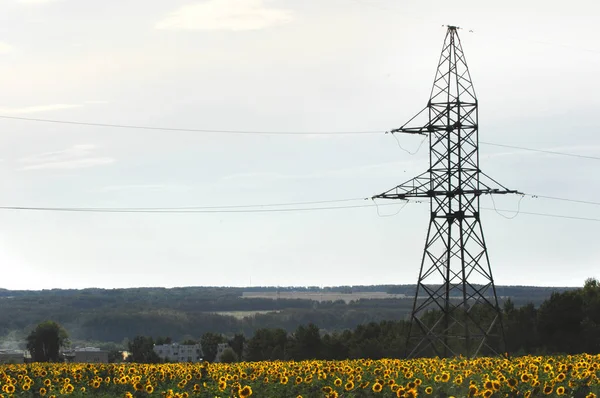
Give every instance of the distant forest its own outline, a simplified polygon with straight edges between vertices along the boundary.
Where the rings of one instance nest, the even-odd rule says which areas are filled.
[[[505,300],[502,307],[505,340],[506,344],[502,344],[499,336],[491,337],[489,341],[494,350],[484,347],[478,354],[485,355],[496,355],[495,352],[514,356],[525,355],[596,353],[600,352],[600,283],[594,279],[588,279],[582,288],[553,293],[536,308],[532,303],[517,308],[510,299]],[[299,326],[294,332],[288,333],[282,329],[260,329],[245,342],[241,351],[239,341],[242,337],[238,336],[228,342],[239,358],[250,361],[271,360],[283,360],[367,358],[371,359],[392,358],[404,358],[407,352],[406,340],[409,323],[402,320],[390,320],[359,325],[353,330],[323,334],[316,325]],[[420,319],[430,327],[437,317],[429,317],[425,316]],[[455,342],[449,342],[454,352],[466,354]],[[430,357],[438,354],[432,350],[428,350],[419,354]],[[482,312],[477,312],[478,316],[485,316],[486,309],[482,308]]]
[[[196,339],[208,332],[232,336],[236,334],[251,336],[258,330],[279,328],[291,333],[301,325],[316,324],[323,332],[332,333],[351,329],[373,322],[407,320],[411,310],[415,285],[377,285],[371,286],[304,287],[203,287],[104,289],[20,291],[0,289],[0,347],[12,347],[23,342],[25,337],[39,322],[50,319],[58,322],[68,330],[72,341],[93,343],[99,345],[110,343],[122,346],[136,335],[159,336],[170,336],[173,340]],[[278,291],[338,293],[381,292],[392,294],[404,294],[407,298],[359,299],[347,303],[342,300],[321,302],[305,299],[243,298],[243,292],[274,292]],[[516,308],[530,304],[537,307],[552,296],[553,292],[564,292],[575,288],[512,286],[498,286],[497,291],[502,306],[508,297]]]

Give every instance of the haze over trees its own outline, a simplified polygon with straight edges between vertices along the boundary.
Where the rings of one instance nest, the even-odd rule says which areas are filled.
[[[0,290],[0,302],[3,309],[0,313],[0,346],[17,341],[22,342],[32,326],[46,319],[53,319],[68,329],[72,342],[85,345],[127,346],[127,340],[137,335],[168,336],[178,342],[191,338],[197,340],[206,332],[231,336],[237,333],[250,337],[261,328],[281,328],[288,332],[294,332],[298,326],[312,323],[319,326],[322,332],[331,333],[354,329],[359,325],[388,320],[407,320],[411,310],[414,285],[382,285],[378,286],[300,287],[296,288],[261,287],[243,288],[212,287],[104,289],[21,291]],[[517,308],[532,302],[536,308],[554,292],[573,290],[565,288],[499,286],[497,291],[505,300],[508,296]],[[319,302],[306,297],[327,299],[327,294],[380,292],[378,298],[386,293],[405,295],[405,298],[359,299],[349,302],[340,300]],[[242,295],[248,292],[265,294],[272,298],[247,298]],[[276,299],[279,293],[294,297],[290,299]]]
[[[238,333],[229,336],[215,332],[204,332],[198,339],[184,339],[181,344],[195,344],[198,340],[202,346],[205,360],[211,362],[216,360],[218,344],[229,344],[219,359],[226,362],[276,360],[302,360],[313,359],[404,358],[406,353],[406,337],[409,323],[405,320],[384,320],[377,322],[369,322],[339,331],[325,331],[312,322],[298,325],[291,333],[280,327],[260,328],[250,335]],[[594,279],[588,279],[582,288],[553,293],[539,307],[529,304],[518,307],[509,299],[503,304],[503,318],[508,352],[512,355],[535,354],[533,355],[591,353],[600,352],[600,283]],[[27,347],[34,361],[60,361],[59,350],[68,344],[68,334],[62,326],[53,321],[46,321],[39,324],[26,338]],[[135,335],[126,347],[131,353],[130,362],[157,363],[162,361],[153,350],[154,344],[169,344],[175,340],[170,337]]]
[[[588,279],[583,288],[553,294],[537,308],[532,304],[516,307],[509,299],[504,306],[504,324],[508,351],[513,355],[571,354],[600,352],[600,283],[594,279]],[[396,321],[391,320],[358,325],[354,330],[331,333],[323,333],[317,326],[312,324],[299,326],[293,333],[288,334],[281,328],[259,330],[247,341],[244,359],[251,361],[284,359],[289,360],[319,359],[396,358],[403,358],[406,352],[405,347],[408,323],[402,320]]]

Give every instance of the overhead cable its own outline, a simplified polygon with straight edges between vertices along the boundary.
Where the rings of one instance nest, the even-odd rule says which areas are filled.
[[[570,202],[575,203],[594,205],[600,205],[600,202],[589,201],[579,200],[564,198],[549,196],[530,194],[525,194],[533,198],[540,198],[553,200]]]
[[[0,206],[0,210],[21,210],[44,211],[96,212],[142,212],[191,212],[199,210],[221,210],[244,209],[252,210],[254,209],[295,206],[308,206],[322,204],[344,203],[371,200],[370,198],[357,198],[350,198],[310,201],[283,202],[277,203],[234,205],[192,206],[166,207],[69,207],[31,206]],[[577,203],[593,205],[600,205],[600,202],[575,200],[573,199],[525,193],[519,201],[519,205],[524,196]],[[373,202],[373,205],[364,205],[358,206],[354,205],[346,206],[318,207],[306,207],[307,210],[316,209],[327,209],[373,207],[395,205],[400,203],[378,204]],[[408,203],[427,203],[426,201],[412,200],[404,200]],[[282,209],[290,211],[297,209],[294,208],[290,209]],[[500,210],[503,211],[513,211],[511,210]]]
[[[267,209],[253,208],[238,209],[228,208],[206,208],[202,209],[178,208],[164,209],[157,208],[153,209],[145,208],[87,208],[65,207],[35,207],[13,206],[0,206],[0,210],[44,211],[45,212],[69,212],[92,213],[167,213],[178,214],[203,213],[256,213],[279,212],[313,211],[326,210],[346,209],[376,207],[373,203],[365,205],[356,205],[334,206],[294,208],[271,208]],[[395,203],[385,204],[378,206],[389,206],[398,205]]]
[[[252,130],[231,130],[209,129],[184,128],[136,125],[115,124],[91,122],[84,122],[64,120],[34,118],[0,115],[0,119],[8,119],[26,121],[85,126],[97,127],[163,131],[191,132],[204,133],[229,134],[252,135],[292,135],[296,136],[309,135],[341,136],[342,135],[368,135],[385,133],[388,132],[384,130],[356,131],[274,131]],[[570,153],[502,144],[480,141],[480,144],[515,149],[558,155],[589,159],[596,160],[600,160],[600,156],[593,156]],[[415,153],[407,151],[410,154],[416,154],[425,140],[423,140]]]
[[[479,143],[481,144],[500,147],[530,151],[551,154],[556,155],[569,156],[573,157],[591,159],[596,160],[600,160],[600,157],[596,156],[592,156],[570,153],[539,149],[524,147],[510,145],[493,143],[480,141]]]
[[[385,206],[406,205],[399,202],[397,203],[375,204],[336,206],[312,207],[299,208],[241,209],[228,209],[224,208],[188,210],[172,210],[158,209],[154,210],[144,209],[104,208],[41,207],[7,206],[0,206],[0,210],[31,211],[54,212],[93,213],[151,213],[174,214],[223,213],[267,213],[300,212],[364,208],[369,208]],[[586,221],[600,222],[599,218],[593,218],[544,213],[528,212],[520,211],[519,214]],[[514,210],[488,208],[482,207],[483,210],[511,212]],[[409,203],[425,203],[427,202],[409,201]]]
[[[319,132],[299,131],[264,131],[242,130],[197,129],[193,128],[182,128],[166,127],[148,126],[134,125],[114,124],[90,122],[83,122],[51,119],[31,118],[1,115],[0,118],[27,121],[51,123],[61,124],[78,125],[97,127],[121,128],[128,129],[151,130],[167,131],[190,132],[210,133],[231,134],[245,134],[249,135],[253,134],[268,135],[348,135],[371,134],[379,134],[384,132],[383,130],[377,131],[323,131]]]

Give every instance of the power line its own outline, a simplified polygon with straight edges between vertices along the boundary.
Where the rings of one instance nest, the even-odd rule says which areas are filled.
[[[199,210],[219,210],[244,209],[251,210],[259,208],[265,208],[295,206],[305,206],[323,204],[342,203],[363,201],[369,198],[356,198],[351,198],[311,201],[283,202],[277,203],[239,205],[203,206],[156,207],[39,207],[17,206],[0,206],[0,210],[20,210],[43,211],[96,212],[181,212],[193,212]],[[526,193],[521,196],[527,196],[533,198],[539,198],[600,206],[600,202],[576,200],[573,199]],[[358,206],[354,205],[348,206],[320,207],[309,207],[301,210],[309,210],[313,209],[320,210],[328,209],[370,207],[386,206],[391,204],[374,205],[364,206]],[[411,200],[410,203],[425,203],[427,202]],[[295,209],[282,209],[290,211]],[[500,211],[512,211],[510,210],[499,210]]]
[[[544,46],[554,46],[584,52],[592,53],[596,54],[600,54],[600,50],[582,47],[574,46],[566,44],[554,42],[549,42],[540,40],[532,39],[528,39],[522,36],[515,36],[507,35],[505,31],[500,35],[495,32],[493,33],[488,31],[477,29],[469,29],[469,33],[473,33],[476,35],[482,33],[486,35],[494,37],[498,39],[506,39],[513,40],[521,42],[527,42],[531,43],[540,44]]]
[[[123,212],[128,211],[173,211],[196,210],[226,209],[255,208],[262,208],[291,206],[308,205],[339,203],[357,201],[364,201],[366,198],[349,198],[347,199],[339,199],[315,201],[303,201],[297,202],[275,203],[264,204],[244,205],[205,206],[192,206],[170,207],[124,207],[120,208],[76,207],[60,207],[60,209],[75,209],[79,211],[91,210],[96,211],[102,211],[111,210]],[[47,209],[47,207],[40,207],[40,209]]]
[[[313,207],[300,208],[264,209],[249,208],[243,209],[236,209],[224,207],[202,208],[190,209],[192,208],[136,208],[86,208],[64,207],[35,207],[13,206],[0,206],[0,210],[31,211],[56,212],[91,213],[154,213],[179,214],[208,213],[266,213],[289,212],[321,211],[328,210],[367,208],[377,208],[383,206],[388,206],[403,205],[400,203],[387,203],[385,204],[377,204]],[[557,218],[587,221],[600,222],[600,219],[546,213],[526,212],[520,211],[521,214]],[[480,207],[484,210],[511,212],[515,210],[490,208]],[[426,202],[414,201],[407,202],[421,204]],[[246,206],[233,206],[236,207],[248,207]]]
[[[144,130],[165,131],[191,132],[206,133],[230,134],[253,135],[354,135],[362,135],[381,134],[387,132],[383,130],[357,131],[273,131],[251,130],[230,130],[208,129],[184,128],[132,125],[114,124],[91,122],[83,122],[64,120],[32,118],[0,115],[0,119],[7,119],[36,122],[86,126]],[[555,151],[501,144],[480,141],[480,144],[515,149],[558,155],[596,160],[600,160],[600,157]]]
[[[349,135],[372,134],[380,134],[385,132],[383,130],[377,131],[323,131],[319,132],[297,131],[284,131],[282,132],[270,131],[226,130],[210,129],[203,129],[181,128],[133,125],[114,124],[91,122],[83,122],[51,119],[31,118],[0,115],[0,118],[27,121],[50,123],[88,126],[147,130],[170,131],[230,134],[245,134],[250,135],[254,134],[267,135]]]
[[[515,218],[520,214],[521,210],[520,211],[521,202],[525,196],[526,195],[521,195],[521,197],[518,202],[517,209],[517,210],[514,215],[510,216],[507,216],[503,214],[497,209],[496,204],[494,199],[494,195],[490,195],[494,208],[493,209],[497,214],[505,218],[510,220]]]
[[[530,194],[525,194],[533,198],[541,198],[553,200],[563,201],[576,203],[594,205],[600,205],[600,202],[589,201],[577,200],[565,198],[556,197],[540,195]]]
[[[376,205],[349,205],[345,206],[318,207],[296,208],[259,209],[220,209],[188,210],[181,209],[175,210],[157,209],[153,210],[143,209],[128,209],[94,208],[65,208],[43,207],[27,207],[5,206],[0,207],[0,210],[44,211],[47,212],[68,212],[91,213],[169,213],[173,214],[208,213],[259,213],[282,212],[320,211],[325,210],[348,209],[361,208],[376,207]],[[397,204],[384,204],[378,206],[392,206]]]
[[[549,217],[556,218],[568,219],[579,220],[587,221],[600,222],[600,219],[594,218],[580,217],[574,216],[562,215],[547,213],[543,213],[529,212],[519,211],[519,215],[520,214]],[[482,207],[480,208],[486,210],[497,211],[514,212],[514,210],[500,209],[488,208]]]
[[[569,156],[573,157],[591,159],[596,160],[600,160],[600,157],[576,154],[563,152],[546,150],[531,148],[503,144],[499,144],[493,143],[480,141],[480,144],[509,148],[516,149],[531,151],[556,155]]]

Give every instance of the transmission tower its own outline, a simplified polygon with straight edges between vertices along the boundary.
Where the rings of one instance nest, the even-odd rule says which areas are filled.
[[[479,169],[478,130],[478,103],[456,27],[448,26],[429,101],[426,107],[403,126],[389,132],[427,135],[429,139],[429,169],[422,174],[396,187],[372,198],[391,199],[430,198],[430,222],[416,289],[407,341],[408,357],[437,355],[443,357],[462,355],[470,357],[482,354],[490,355],[505,351],[503,323],[480,220],[480,196],[486,194],[520,193],[508,189],[486,175]],[[422,125],[417,124],[419,118],[423,118]]]

